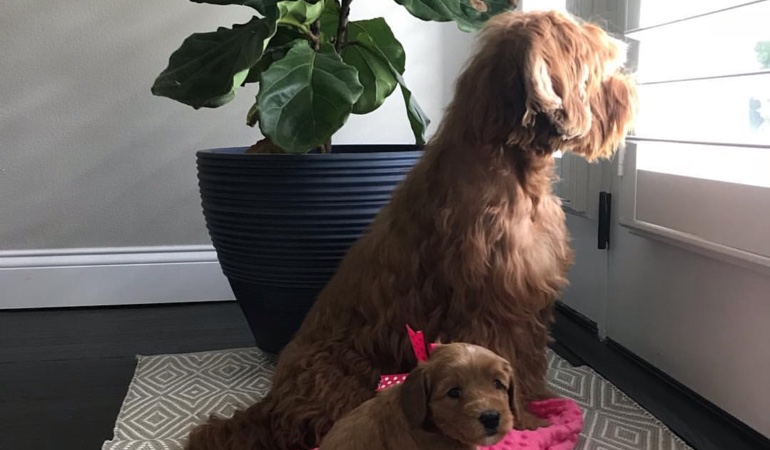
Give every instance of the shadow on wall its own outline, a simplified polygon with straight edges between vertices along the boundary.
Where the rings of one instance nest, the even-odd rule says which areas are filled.
[[[250,8],[199,4],[175,0],[138,0],[129,4],[116,0],[62,0],[53,4],[29,0],[3,6],[0,40],[4,45],[3,66],[14,70],[4,70],[0,91],[0,193],[0,250],[43,249],[208,244],[209,240],[200,210],[195,167],[195,151],[204,148],[250,145],[259,138],[258,131],[245,125],[245,115],[255,98],[252,89],[244,88],[232,103],[215,110],[198,110],[150,94],[150,86],[169,56],[189,34],[247,21],[251,15]],[[460,50],[472,38],[456,29],[454,24],[425,23],[413,17],[395,2],[358,2],[353,9],[353,19],[385,16],[408,53],[406,80],[434,124],[438,123],[460,65],[467,55]],[[338,143],[413,143],[399,90],[378,111],[365,117],[353,117],[336,139]]]
[[[471,34],[460,31],[457,27],[452,24],[447,24],[441,31],[441,72],[436,78],[441,80],[442,86],[442,93],[446,103],[451,101],[454,92],[456,79],[459,71],[464,68],[470,56],[475,43],[475,33]],[[438,125],[441,118],[437,116],[434,119],[434,125]]]

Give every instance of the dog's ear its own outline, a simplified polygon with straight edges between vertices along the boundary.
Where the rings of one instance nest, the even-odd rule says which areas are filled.
[[[419,366],[408,375],[401,388],[400,397],[400,404],[407,421],[410,426],[414,428],[419,428],[426,419],[428,411],[428,402],[430,393],[429,386],[429,381],[427,375],[427,370],[423,367]]]
[[[526,107],[522,119],[522,126],[531,128],[536,126],[538,116],[545,118],[552,129],[552,133],[565,140],[585,135],[590,131],[593,117],[586,89],[590,74],[588,66],[582,63],[576,54],[577,49],[573,48],[581,39],[579,27],[560,17],[553,17],[553,22],[544,20],[522,29],[519,38],[523,40],[524,52],[519,55],[523,60],[521,64]]]
[[[594,129],[585,141],[585,145],[576,147],[573,151],[581,155],[590,161],[599,158],[610,157],[617,148],[623,145],[625,136],[630,130],[635,120],[637,109],[637,99],[635,86],[630,75],[622,74],[617,74],[610,77],[602,83],[602,95],[597,96],[592,105],[596,115],[604,118],[601,123],[595,124]]]
[[[450,117],[449,126],[471,134],[462,138],[476,143],[496,145],[509,145],[523,141],[530,147],[551,148],[550,139],[564,140],[583,135],[591,129],[592,115],[586,87],[592,74],[589,67],[578,55],[584,50],[577,47],[582,43],[580,26],[568,16],[550,12],[533,14],[499,14],[489,20],[481,33],[477,52],[458,79],[455,98],[449,109]]]

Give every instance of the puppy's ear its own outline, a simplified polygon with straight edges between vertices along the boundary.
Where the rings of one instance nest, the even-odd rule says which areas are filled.
[[[523,399],[520,398],[520,392],[521,392],[518,381],[518,378],[511,368],[508,386],[508,392],[509,406],[515,421],[521,420],[523,412],[522,409]]]
[[[428,411],[429,387],[426,368],[419,366],[408,375],[402,386],[400,394],[400,404],[407,421],[410,426],[414,428],[419,428],[426,419]]]

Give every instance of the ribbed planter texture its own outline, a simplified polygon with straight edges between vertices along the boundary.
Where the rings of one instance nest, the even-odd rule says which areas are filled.
[[[320,291],[330,279],[349,247],[367,228],[376,214],[389,200],[393,189],[405,176],[422,154],[415,146],[376,145],[372,146],[335,146],[332,153],[295,155],[279,154],[244,154],[246,148],[230,148],[198,151],[197,156],[199,184],[205,220],[223,271],[249,324],[257,345],[264,351],[278,353],[293,336]]]

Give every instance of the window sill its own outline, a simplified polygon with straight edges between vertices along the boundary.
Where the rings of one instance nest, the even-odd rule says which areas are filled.
[[[757,254],[741,250],[709,241],[690,234],[636,220],[621,218],[619,220],[620,225],[628,229],[631,234],[678,247],[714,259],[735,265],[764,274],[770,275],[770,258]]]

